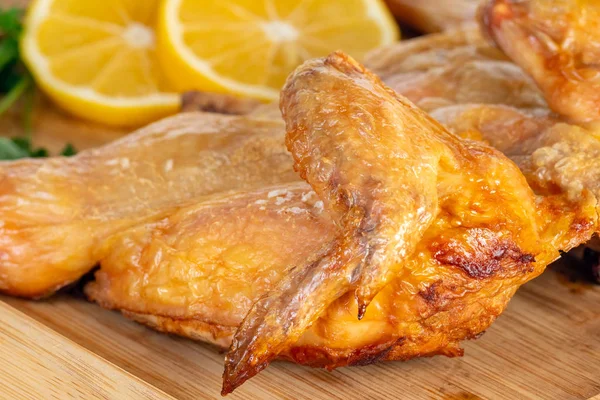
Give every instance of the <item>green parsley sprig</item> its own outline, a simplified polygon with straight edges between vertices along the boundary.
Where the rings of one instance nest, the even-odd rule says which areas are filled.
[[[43,148],[34,148],[31,139],[32,114],[35,86],[33,78],[20,59],[19,42],[23,29],[21,19],[24,11],[14,8],[6,10],[0,8],[0,95],[0,117],[16,103],[19,99],[23,99],[23,124],[25,135],[21,137],[11,138],[0,137],[0,160],[13,160],[28,157],[46,157],[50,154]],[[70,156],[77,153],[71,144],[67,144],[59,155]]]

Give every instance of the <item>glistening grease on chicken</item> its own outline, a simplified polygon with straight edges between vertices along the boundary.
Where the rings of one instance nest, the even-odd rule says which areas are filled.
[[[409,98],[458,135],[483,141],[492,145],[514,160],[525,174],[530,185],[539,196],[541,214],[548,222],[549,229],[568,233],[549,236],[557,248],[565,250],[588,240],[591,234],[599,230],[600,169],[597,160],[600,154],[600,135],[594,115],[596,96],[593,61],[586,64],[586,79],[575,79],[573,73],[539,73],[539,65],[567,68],[583,68],[580,55],[586,51],[589,57],[598,46],[599,26],[593,16],[599,10],[593,2],[569,2],[526,1],[522,2],[493,1],[483,9],[484,21],[492,25],[486,28],[508,54],[522,64],[524,71],[500,55],[475,32],[468,30],[427,36],[374,51],[365,60],[394,88]],[[567,39],[561,51],[548,52],[535,41],[525,36],[526,30],[514,30],[515,23],[544,37],[541,31],[562,32]],[[585,118],[576,117],[568,107],[556,107],[556,99],[569,103],[584,114]],[[550,104],[560,115],[551,111],[527,74],[534,78]],[[524,56],[544,63],[521,62]],[[544,13],[543,22],[539,20],[540,11]],[[588,105],[593,108],[586,111],[584,105]],[[514,34],[522,35],[515,40]],[[588,49],[579,51],[567,49]]]
[[[261,370],[276,356],[289,350],[308,328],[337,300],[350,296],[345,302],[357,310],[358,319],[368,313],[366,306],[380,295],[376,311],[387,301],[382,288],[392,289],[394,280],[400,286],[385,293],[398,298],[391,301],[388,319],[394,314],[394,328],[370,345],[377,349],[365,359],[404,359],[419,355],[453,352],[459,340],[476,335],[483,330],[504,307],[517,286],[539,273],[558,253],[539,239],[535,198],[517,168],[499,153],[484,145],[458,139],[421,111],[386,87],[373,75],[343,54],[335,53],[327,58],[306,63],[291,76],[282,92],[281,107],[288,131],[287,142],[296,162],[296,168],[315,190],[341,231],[323,255],[304,264],[295,266],[278,284],[255,303],[237,331],[227,358],[223,392],[227,393]],[[361,361],[348,356],[330,360],[329,367]],[[468,306],[478,303],[477,312]],[[304,363],[311,360],[303,354]]]
[[[525,69],[534,79],[543,92],[552,110],[576,122],[586,122],[600,119],[600,69],[598,61],[600,57],[600,4],[595,0],[496,0],[488,2],[483,11],[482,16],[488,32],[501,49],[516,63]]]
[[[482,144],[456,138],[422,112],[384,86],[378,79],[341,53],[327,58],[307,63],[292,76],[282,94],[281,104],[288,130],[287,141],[301,175],[313,186],[314,192],[303,183],[285,184],[227,195],[218,195],[174,212],[166,217],[123,231],[106,241],[97,281],[85,288],[89,296],[104,306],[123,310],[128,316],[155,328],[226,346],[234,339],[226,363],[224,394],[232,390],[278,356],[303,364],[329,368],[439,354],[460,355],[459,341],[477,336],[501,313],[519,285],[539,274],[559,253],[538,236],[543,228],[534,196],[516,167],[498,152]]]
[[[101,256],[97,251],[107,237],[128,227],[163,216],[169,211],[190,202],[198,202],[202,197],[229,190],[237,190],[299,180],[292,168],[292,163],[283,143],[284,128],[282,122],[206,114],[183,114],[151,125],[110,145],[83,152],[72,158],[30,159],[0,163],[0,291],[14,295],[29,297],[46,296],[61,287],[78,279],[97,263]]]

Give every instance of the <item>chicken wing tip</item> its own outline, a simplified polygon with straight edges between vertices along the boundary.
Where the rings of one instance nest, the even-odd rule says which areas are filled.
[[[240,345],[234,341],[225,359],[225,369],[224,367],[221,395],[224,396],[232,392],[249,379],[256,375],[268,366],[274,355],[270,353],[266,353],[259,354],[256,348],[253,344],[245,345]]]
[[[269,364],[266,362],[255,366],[249,367],[247,363],[241,368],[237,368],[238,365],[231,367],[231,364],[226,364],[224,372],[221,392],[221,396],[225,396],[231,393],[249,379],[257,374]]]

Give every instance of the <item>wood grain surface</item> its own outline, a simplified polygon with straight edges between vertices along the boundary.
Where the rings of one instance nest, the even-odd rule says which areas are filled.
[[[331,373],[282,362],[278,362],[240,388],[230,399],[530,399],[590,399],[600,394],[600,287],[566,282],[564,276],[552,270],[523,287],[511,302],[507,310],[484,336],[475,341],[465,343],[466,355],[462,358],[451,359],[442,357],[340,369]],[[211,346],[157,333],[126,319],[116,312],[106,311],[71,294],[61,294],[45,301],[37,302],[4,297],[0,300],[28,315],[65,338],[76,343],[112,365],[119,367],[153,387],[179,399],[219,399],[223,355]],[[68,387],[47,381],[51,389],[68,391]],[[0,353],[10,352],[11,348],[0,341]],[[12,366],[0,362],[0,375]],[[40,372],[42,376],[55,373],[50,369]],[[35,336],[32,341],[32,349],[38,349]],[[0,386],[0,399],[5,394]]]
[[[332,373],[281,362],[275,363],[228,398],[235,399],[505,399],[600,399],[600,286],[569,282],[562,274],[550,269],[539,278],[523,287],[511,302],[507,310],[481,339],[463,344],[467,352],[463,358],[451,359],[442,357],[338,369]],[[118,313],[105,310],[79,296],[64,292],[47,300],[36,302],[0,296],[0,399],[182,399],[218,399],[223,365],[223,354],[208,345],[158,333],[125,319]],[[69,140],[79,149],[101,145],[124,134],[127,129],[115,129],[76,120],[53,106],[41,96],[37,102],[34,119],[34,142],[56,152]],[[21,134],[21,117],[17,109],[0,119],[0,135],[11,136]],[[0,6],[23,5],[26,0],[0,0]]]
[[[172,397],[101,358],[4,303],[0,303],[0,366],[0,399],[27,399],[54,398],[58,399],[73,398],[98,399],[116,398],[139,399],[173,399]]]

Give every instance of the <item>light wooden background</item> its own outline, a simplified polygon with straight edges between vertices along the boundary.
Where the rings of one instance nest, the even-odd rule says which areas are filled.
[[[540,278],[524,286],[512,301],[507,310],[484,336],[475,341],[465,343],[466,357],[453,359],[441,357],[340,369],[331,373],[281,362],[276,363],[234,393],[231,399],[567,399],[589,399],[600,394],[600,287],[568,283],[556,271],[549,271]],[[46,301],[38,302],[0,297],[0,399],[141,398],[218,399],[223,356],[211,346],[157,333],[123,318],[119,313],[108,311],[71,295],[60,295]]]

